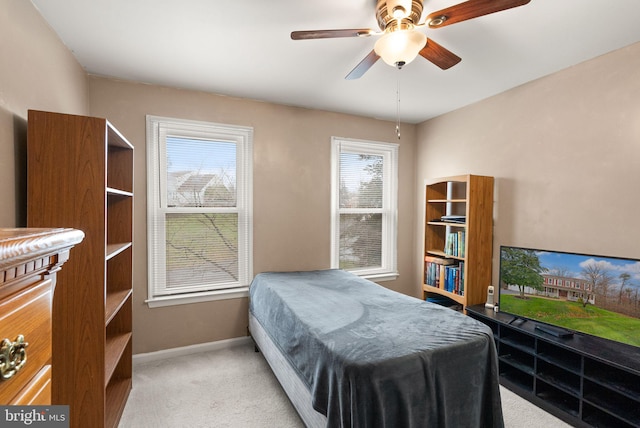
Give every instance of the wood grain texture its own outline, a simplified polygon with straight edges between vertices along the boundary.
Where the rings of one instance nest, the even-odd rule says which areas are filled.
[[[374,33],[374,30],[366,28],[361,28],[359,29],[345,29],[323,30],[315,30],[293,31],[291,34],[291,40],[303,40],[314,39],[333,38],[356,37],[365,37]]]
[[[81,231],[61,228],[49,229],[40,228],[36,229],[13,228],[0,230],[0,340],[7,339],[10,343],[15,341],[20,334],[26,343],[26,364],[8,379],[0,380],[0,404],[24,405],[33,404],[51,404],[52,319],[52,303],[57,274],[63,264],[68,260],[71,247],[81,241],[84,235]]]
[[[58,351],[53,354],[52,391],[53,404],[70,404],[71,427],[90,427],[116,426],[111,405],[117,401],[109,397],[109,373],[123,360],[131,359],[131,347],[124,342],[115,353],[110,348],[108,336],[109,320],[120,319],[121,330],[131,334],[130,292],[131,284],[133,185],[133,147],[106,119],[36,111],[30,111],[28,125],[28,222],[30,226],[44,227],[55,224],[82,230],[86,237],[82,244],[78,245],[77,254],[60,274],[59,281],[63,286],[60,293],[56,293],[53,304],[53,339]],[[118,398],[125,400],[128,393],[118,392]],[[118,283],[113,292],[107,284]],[[115,404],[116,411],[124,404]],[[131,376],[130,370],[121,377]]]
[[[0,305],[0,340],[7,339],[12,342],[20,335],[24,335],[24,340],[29,344],[26,348],[27,361],[23,368],[10,378],[1,382],[0,397],[0,403],[7,403],[24,388],[43,367],[50,364],[51,356],[51,316],[52,284],[51,280],[46,280],[33,287],[30,287],[3,300]]]
[[[440,68],[444,70],[448,69],[457,64],[461,61],[461,58],[442,46],[428,38],[425,47],[418,53],[423,57],[436,65]]]
[[[445,20],[437,25],[429,25],[430,28],[438,28],[497,12],[508,9],[528,4],[531,0],[470,0],[455,5],[429,14],[426,19],[426,23],[445,17]]]
[[[493,215],[493,197],[494,181],[493,177],[470,175],[456,176],[432,179],[425,182],[425,221],[424,254],[464,261],[464,295],[460,296],[426,284],[426,280],[423,276],[423,294],[433,293],[443,295],[461,304],[465,307],[486,302],[487,287],[491,284],[492,266]],[[465,257],[456,257],[445,255],[443,251],[448,228],[465,231]],[[447,223],[440,221],[441,216],[450,214],[466,215],[465,225]]]
[[[10,404],[15,405],[46,405],[51,404],[51,365],[46,365],[34,376],[29,384],[14,398]]]

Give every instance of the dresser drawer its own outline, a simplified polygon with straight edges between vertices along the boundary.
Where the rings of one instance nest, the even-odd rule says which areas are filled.
[[[49,370],[43,378],[41,370],[51,363],[51,328],[52,280],[45,280],[36,285],[20,291],[9,296],[0,302],[0,342],[4,339],[14,342],[19,335],[24,336],[24,341],[29,344],[26,348],[27,359],[23,367],[9,379],[0,379],[0,404],[14,403],[14,399],[18,394],[23,395],[32,385],[41,385],[45,394],[49,384],[50,372]],[[39,381],[33,377],[40,374]]]
[[[51,365],[47,365],[36,374],[29,384],[14,397],[10,405],[47,405],[51,404]]]

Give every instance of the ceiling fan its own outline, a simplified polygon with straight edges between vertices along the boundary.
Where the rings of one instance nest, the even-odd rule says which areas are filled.
[[[376,8],[376,18],[381,31],[363,28],[357,29],[350,29],[295,31],[291,33],[291,39],[296,40],[350,37],[366,37],[381,34],[372,51],[344,78],[350,80],[359,78],[381,57],[387,64],[400,68],[420,55],[444,70],[448,69],[461,61],[460,57],[428,38],[417,29],[424,27],[434,29],[493,13],[527,4],[531,0],[470,0],[429,14],[423,23],[419,22],[423,12],[423,0],[378,0]]]

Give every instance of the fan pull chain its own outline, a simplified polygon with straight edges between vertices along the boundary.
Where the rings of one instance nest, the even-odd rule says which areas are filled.
[[[397,66],[397,78],[396,99],[397,103],[396,104],[397,107],[396,112],[396,132],[398,140],[400,140],[401,136],[400,129],[400,74],[401,66]]]

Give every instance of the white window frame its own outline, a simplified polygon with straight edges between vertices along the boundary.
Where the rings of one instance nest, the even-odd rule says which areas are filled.
[[[354,269],[349,271],[359,276],[376,281],[394,280],[398,277],[397,264],[398,171],[398,144],[336,137],[332,137],[331,158],[331,268],[339,269],[340,233],[340,214],[363,212],[375,212],[375,209],[354,209],[340,208],[339,202],[340,176],[340,154],[344,152],[383,156],[383,206],[379,211],[382,215],[382,253],[381,264],[380,268],[362,269]]]
[[[146,302],[150,308],[193,303],[214,300],[238,298],[248,296],[249,285],[252,278],[253,257],[252,232],[252,162],[253,128],[231,125],[147,115],[146,119],[147,159],[147,219],[148,297]],[[213,286],[207,290],[169,290],[166,286],[166,242],[165,215],[176,210],[167,208],[166,193],[166,136],[171,136],[231,142],[236,144],[236,180],[237,200],[236,207],[217,208],[215,212],[229,212],[238,214],[239,278],[237,282]],[[197,208],[187,207],[181,211],[201,212]]]

